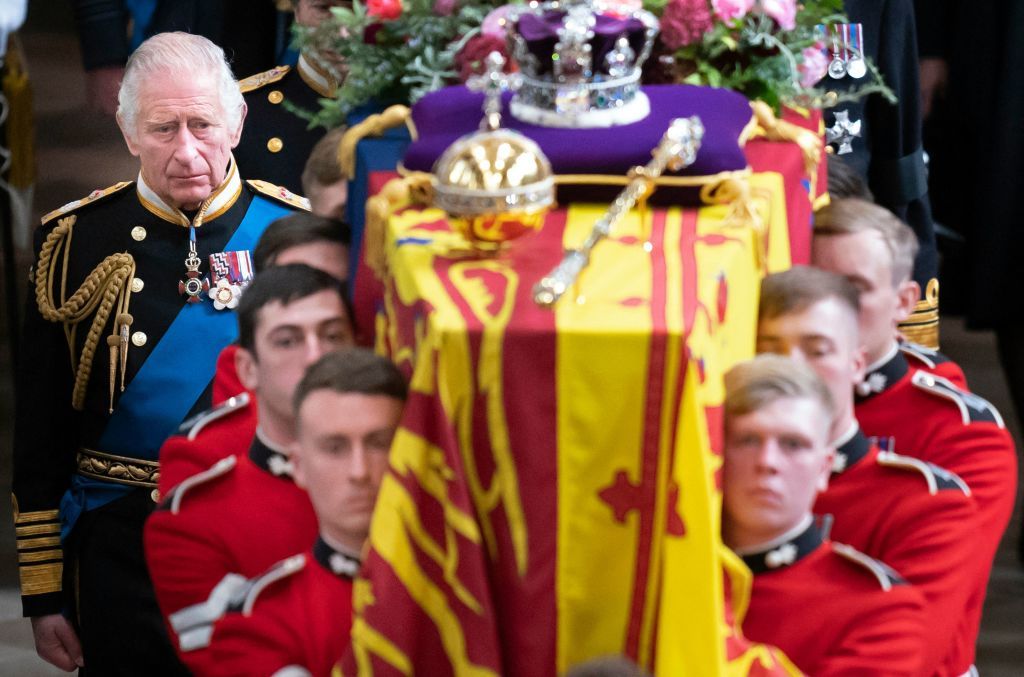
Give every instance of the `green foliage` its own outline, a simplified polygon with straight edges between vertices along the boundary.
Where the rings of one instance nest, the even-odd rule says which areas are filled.
[[[332,17],[314,30],[295,27],[295,43],[298,47],[332,51],[346,63],[346,72],[333,100],[324,101],[321,110],[313,116],[313,124],[336,127],[353,109],[373,101],[381,104],[414,102],[427,93],[456,81],[455,56],[467,39],[478,33],[483,19],[491,10],[505,3],[498,0],[459,0],[450,16],[435,14],[433,0],[402,0],[402,14],[394,20],[382,21],[369,15],[363,2],[354,0],[352,8],[337,7],[332,9]]]

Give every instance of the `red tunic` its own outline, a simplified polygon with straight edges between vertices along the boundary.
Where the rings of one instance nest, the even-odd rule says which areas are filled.
[[[317,537],[316,519],[307,494],[293,483],[288,475],[275,476],[270,469],[275,468],[281,473],[284,459],[261,443],[257,437],[247,457],[228,456],[207,471],[192,476],[165,496],[157,510],[148,518],[144,535],[145,552],[158,603],[172,630],[172,641],[176,639],[180,655],[188,666],[199,673],[207,642],[196,638],[201,632],[185,635],[186,631],[201,626],[192,616],[207,617],[207,612],[194,609],[208,603],[211,608],[222,606],[229,598],[211,594],[229,573],[251,578],[263,572],[271,565],[292,553],[303,551]]]
[[[166,440],[160,450],[161,471],[157,485],[161,496],[165,496],[183,480],[207,469],[226,456],[243,456],[249,449],[255,434],[257,423],[257,406],[250,393],[243,392],[238,395],[227,399],[213,408],[184,422],[175,435]]]
[[[813,524],[799,537],[770,551],[742,557],[755,574],[749,606],[743,624],[744,635],[751,640],[778,646],[804,673],[818,677],[884,675],[888,676],[917,675],[924,648],[925,626],[924,603],[920,592],[905,583],[888,567],[844,545],[823,541],[817,526]]]
[[[220,353],[217,359],[216,368],[212,388],[212,401],[215,405],[241,393],[247,392],[238,375],[235,364],[235,357],[239,347],[237,343],[232,343],[225,347]]]
[[[921,674],[961,675],[969,669],[970,661],[965,662],[963,647],[975,645],[977,631],[962,623],[968,600],[978,587],[977,573],[981,556],[973,541],[972,534],[976,518],[976,508],[961,479],[918,459],[880,452],[859,430],[854,438],[839,448],[838,453],[846,465],[833,472],[828,490],[820,495],[815,505],[815,513],[834,515],[830,538],[851,546],[891,566],[924,595],[930,620]]]
[[[980,622],[985,592],[993,558],[1012,513],[1017,489],[1017,460],[1014,444],[997,410],[982,398],[960,388],[919,361],[910,362],[900,353],[884,369],[892,373],[880,391],[858,400],[855,414],[866,435],[894,439],[895,448],[890,450],[917,457],[955,473],[966,482],[977,507],[977,514],[971,541],[978,550],[979,567],[974,573],[974,590],[963,618],[966,633],[976,634]],[[974,646],[962,646],[964,655],[953,662],[959,665],[973,662]]]
[[[209,675],[237,676],[270,675],[283,668],[292,666],[302,668],[315,676],[328,676],[347,648],[352,621],[352,578],[360,563],[335,551],[319,539],[312,551],[282,563],[254,582],[253,590],[238,612],[229,613],[215,625],[212,644],[213,665]],[[332,565],[332,558],[340,558],[347,565],[344,570]]]

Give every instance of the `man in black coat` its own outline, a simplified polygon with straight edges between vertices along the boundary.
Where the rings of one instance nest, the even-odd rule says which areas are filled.
[[[921,139],[920,104],[914,12],[911,0],[844,0],[845,10],[851,24],[861,24],[863,28],[863,53],[876,64],[884,80],[897,96],[897,104],[892,104],[876,93],[855,103],[841,103],[825,110],[825,126],[843,132],[843,117],[854,127],[860,122],[859,135],[847,133],[842,136],[849,141],[850,152],[843,153],[839,140],[832,144],[834,150],[866,179],[877,203],[889,209],[913,228],[920,245],[914,268],[914,278],[924,291],[936,275],[937,261],[934,231],[929,204]],[[855,88],[865,81],[845,73],[839,80],[827,76],[820,85],[838,93]]]

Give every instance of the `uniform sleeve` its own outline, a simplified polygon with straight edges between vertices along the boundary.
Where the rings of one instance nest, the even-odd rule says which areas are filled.
[[[879,601],[866,606],[858,618],[845,629],[841,646],[834,647],[815,673],[816,677],[862,677],[866,675],[885,675],[889,677],[919,675],[926,634],[926,618],[921,594],[911,586],[900,585],[892,588],[880,599],[876,594],[865,597]]]
[[[144,531],[144,545],[147,564],[157,600],[165,619],[187,607],[205,602],[227,573],[236,569],[216,540],[218,531],[209,527],[216,515],[193,508],[176,514],[162,506],[148,518]],[[179,650],[176,633],[172,630],[172,639]],[[188,663],[188,654],[181,656]]]
[[[159,454],[160,462],[160,474],[158,485],[160,496],[167,496],[173,488],[189,477],[206,470],[210,467],[211,462],[207,455],[200,454],[197,445],[190,443],[184,435],[175,435],[168,438],[161,447]]]
[[[969,600],[978,587],[978,572],[986,556],[972,536],[975,530],[976,510],[973,501],[959,490],[947,489],[932,497],[924,490],[917,494],[918,500],[906,500],[901,507],[903,531],[892,535],[892,542],[883,545],[884,561],[898,572],[923,595],[928,621],[928,630],[922,664],[922,674],[937,674],[957,641]],[[959,666],[957,674],[966,670],[970,665]]]
[[[92,70],[107,66],[125,65],[129,54],[129,44],[127,31],[128,15],[124,0],[73,0],[73,7],[83,61],[86,70]]]
[[[256,674],[273,675],[276,671],[289,666],[297,666],[308,670],[311,666],[303,665],[304,659],[299,648],[302,644],[296,635],[303,619],[289,618],[282,606],[282,600],[275,590],[264,593],[267,598],[258,600],[251,616],[235,613],[230,614],[215,625],[211,647],[211,665],[209,675],[220,677],[243,677]]]
[[[25,308],[22,348],[16,379],[13,470],[12,487],[23,610],[25,616],[36,616],[59,613],[64,605],[61,597],[63,564],[58,513],[62,497],[69,487],[74,468],[77,442],[78,414],[71,406],[73,379],[68,344],[61,325],[45,320],[41,315],[35,298],[33,281]],[[36,253],[45,231],[41,228],[37,233]]]

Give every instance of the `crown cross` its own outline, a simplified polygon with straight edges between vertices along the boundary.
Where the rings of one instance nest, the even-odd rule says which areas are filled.
[[[484,59],[485,70],[483,74],[474,76],[467,81],[467,86],[471,91],[483,92],[485,97],[483,106],[484,118],[481,124],[482,129],[493,131],[500,128],[502,101],[502,94],[506,91],[515,91],[521,85],[521,76],[517,73],[510,74],[504,72],[505,58],[497,51],[493,51]]]

